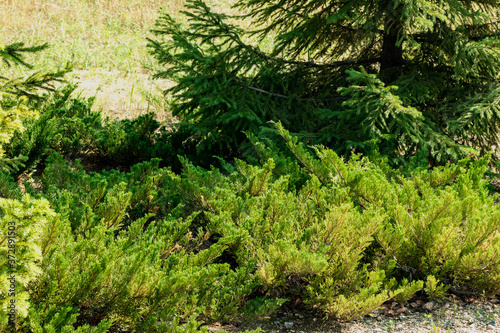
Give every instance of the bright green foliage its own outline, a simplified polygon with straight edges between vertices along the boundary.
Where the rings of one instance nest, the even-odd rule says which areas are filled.
[[[48,201],[44,199],[34,199],[27,193],[20,200],[0,198],[0,278],[2,282],[0,292],[0,303],[1,307],[0,328],[6,326],[7,320],[8,306],[14,301],[18,317],[25,318],[28,314],[29,304],[28,300],[29,296],[27,291],[28,287],[41,273],[40,261],[42,257],[42,248],[45,242],[43,236],[45,229],[55,217],[55,213],[50,208]]]
[[[30,111],[25,104],[25,100],[21,99],[20,98],[19,103],[16,107],[5,109],[0,105],[0,124],[2,131],[0,134],[0,171],[6,171],[17,170],[23,166],[23,162],[27,159],[23,156],[17,156],[13,158],[5,158],[5,145],[9,144],[12,137],[16,131],[22,131],[24,128],[22,122],[22,118],[29,117],[36,117],[36,112]]]
[[[172,98],[172,113],[185,121],[180,126],[191,131],[191,139],[198,142],[197,151],[239,156],[245,139],[241,132],[247,131],[264,138],[268,121],[281,121],[285,128],[300,135],[308,144],[322,144],[335,150],[338,154],[367,153],[377,141],[381,155],[389,156],[390,165],[401,164],[422,150],[432,165],[458,160],[472,153],[486,154],[498,140],[500,89],[498,81],[500,69],[500,45],[498,37],[500,6],[497,1],[401,1],[393,0],[361,1],[287,0],[276,2],[264,0],[239,0],[235,6],[248,14],[237,17],[212,12],[202,0],[187,1],[187,25],[181,25],[166,13],[162,12],[153,31],[158,37],[149,41],[151,52],[163,67],[155,75],[172,79],[178,84],[168,90]],[[247,42],[249,36],[273,40],[272,50]],[[245,31],[233,23],[240,19],[252,20],[252,31]]]
[[[498,292],[497,280],[500,272],[498,223],[500,211],[495,203],[496,196],[490,196],[486,187],[486,181],[482,180],[488,160],[484,158],[472,162],[465,168],[468,161],[464,160],[459,164],[436,168],[431,171],[424,170],[416,171],[410,176],[406,178],[396,174],[388,178],[379,167],[365,159],[353,158],[347,165],[331,150],[320,148],[317,152],[324,166],[330,166],[332,183],[347,191],[356,204],[366,212],[376,209],[384,217],[379,229],[375,235],[376,243],[387,257],[396,259],[396,269],[402,274],[423,278],[427,275],[434,275],[447,282],[459,285],[471,285],[478,289],[494,293]],[[288,134],[278,125],[279,131],[287,138]],[[290,145],[291,149],[298,152],[296,146]]]
[[[437,279],[432,275],[429,275],[427,278],[425,289],[424,289],[429,298],[435,300],[439,300],[443,299],[446,295],[447,290],[448,288],[442,284],[441,285]]]
[[[354,319],[369,312],[397,295],[406,300],[423,287],[421,282],[400,284],[387,278],[383,270],[370,268],[362,263],[365,251],[373,242],[377,231],[382,227],[385,215],[376,209],[360,211],[352,200],[347,189],[337,186],[323,186],[315,175],[311,177],[298,192],[288,190],[287,176],[277,178],[273,176],[274,160],[267,160],[262,167],[255,167],[238,160],[232,172],[226,177],[215,170],[208,172],[185,163],[187,183],[179,179],[185,198],[198,202],[198,207],[204,210],[209,222],[207,229],[231,241],[229,248],[239,264],[254,262],[255,276],[263,291],[279,296],[304,296],[310,306],[320,308],[329,316],[346,319]]]
[[[67,306],[58,307],[53,305],[47,306],[44,303],[31,308],[27,319],[29,330],[32,332],[43,333],[48,332],[52,333],[63,332],[77,332],[104,333],[108,331],[112,325],[112,321],[101,321],[96,327],[91,327],[87,324],[76,328],[73,326],[77,323],[78,315],[78,309]]]
[[[36,102],[43,101],[48,96],[42,96],[41,91],[56,93],[54,85],[57,82],[64,82],[63,77],[72,68],[68,65],[64,69],[54,72],[35,72],[23,78],[10,78],[0,75],[0,127],[2,130],[0,133],[0,172],[18,172],[26,166],[26,162],[30,162],[28,156],[21,154],[5,154],[5,153],[15,132],[20,133],[25,129],[24,119],[33,119],[35,122],[38,116],[38,112],[32,109]],[[29,53],[36,53],[45,49],[49,46],[45,44],[39,46],[25,47],[23,43],[16,43],[8,45],[4,45],[0,43],[0,60],[5,66],[20,65],[29,69],[34,68],[24,60],[24,56]]]
[[[387,301],[405,302],[424,289],[430,298],[443,298],[449,286],[494,294],[499,292],[500,262],[499,222],[500,212],[483,179],[487,158],[434,168],[418,167],[401,171],[388,167],[387,160],[374,153],[371,158],[353,155],[347,163],[332,150],[319,146],[311,150],[277,123],[275,127],[290,153],[280,150],[280,142],[260,141],[250,134],[250,141],[255,150],[253,165],[238,159],[232,164],[221,161],[223,168],[206,170],[181,157],[184,172],[177,174],[161,167],[159,158],[133,165],[128,172],[110,171],[86,172],[79,162],[68,163],[63,155],[53,152],[45,159],[46,165],[36,187],[26,184],[27,195],[22,196],[8,175],[0,177],[3,217],[14,216],[10,207],[25,206],[16,219],[19,226],[31,224],[28,207],[39,207],[37,227],[27,233],[30,256],[20,260],[31,267],[23,278],[25,312],[18,319],[19,331],[110,331],[165,332],[198,331],[203,322],[245,320],[267,315],[290,300],[301,298],[305,305],[329,317],[350,320],[363,316]],[[67,104],[58,110],[65,116],[53,119],[69,125],[67,134],[82,125],[91,133],[102,133],[116,125],[99,120],[92,125],[92,114],[71,123],[71,105],[76,105],[75,115],[83,109],[78,104]],[[71,155],[79,149],[74,142],[91,147],[96,140],[82,131],[80,137],[61,150]]]
[[[243,312],[244,299],[257,285],[250,271],[252,266],[243,265],[233,270],[224,262],[215,262],[227,248],[228,240],[224,239],[209,243],[210,233],[194,225],[198,212],[182,220],[172,207],[165,206],[167,193],[177,192],[168,186],[167,177],[177,177],[164,169],[158,169],[159,160],[135,165],[129,173],[110,172],[86,174],[78,164],[74,167],[67,164],[61,155],[53,154],[47,161],[47,166],[42,177],[41,195],[49,200],[57,213],[40,226],[37,244],[34,235],[28,235],[33,245],[37,245],[37,270],[29,270],[38,277],[29,286],[31,308],[29,316],[18,323],[22,331],[79,331],[105,332],[111,327],[144,332],[160,332],[196,331],[201,323],[196,320],[229,320]],[[265,314],[272,310],[267,302],[264,307]],[[46,199],[39,199],[46,204]]]
[[[418,168],[406,175],[388,167],[383,160],[372,161],[355,155],[347,163],[331,150],[317,146],[316,157],[277,123],[276,128],[297,160],[280,160],[281,170],[276,171],[273,157],[284,159],[280,153],[252,138],[252,142],[261,158],[261,166],[253,166],[238,160],[232,165],[225,164],[226,176],[216,169],[207,172],[184,161],[184,177],[172,178],[179,187],[178,193],[189,211],[203,211],[203,220],[209,232],[228,240],[228,249],[238,264],[254,262],[254,275],[263,291],[276,297],[304,297],[312,308],[320,308],[329,316],[345,319],[354,319],[369,312],[387,300],[393,299],[402,303],[423,288],[425,279],[430,297],[441,297],[447,289],[427,276],[436,276],[447,285],[462,286],[489,293],[498,293],[499,260],[498,207],[494,204],[496,197],[490,195],[482,178],[486,169],[487,157],[473,162],[464,160],[457,164],[429,169]],[[296,187],[290,186],[288,179],[300,179]]]

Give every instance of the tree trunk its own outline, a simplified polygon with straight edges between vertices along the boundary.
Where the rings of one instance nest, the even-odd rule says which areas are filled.
[[[397,44],[398,39],[403,35],[403,26],[400,19],[400,15],[402,7],[401,5],[392,10],[388,10],[384,24],[384,29],[383,42],[381,56],[380,70],[381,72],[392,68],[399,67],[404,64],[402,44],[398,45]],[[388,8],[392,8],[392,1],[389,1]]]

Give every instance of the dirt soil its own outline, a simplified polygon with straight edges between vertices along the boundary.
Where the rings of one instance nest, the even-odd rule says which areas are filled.
[[[480,299],[474,298],[460,299],[452,295],[448,300],[440,302],[417,300],[406,304],[402,306],[396,303],[386,304],[368,315],[353,322],[341,322],[334,320],[324,320],[316,313],[305,311],[289,310],[285,309],[254,322],[243,324],[230,323],[226,324],[216,323],[207,327],[210,332],[219,332],[224,330],[230,332],[242,332],[261,328],[261,332],[280,333],[352,333],[385,332],[408,332],[419,333],[430,332],[434,333],[441,332],[468,332],[472,333],[485,332],[500,332],[500,300],[496,298],[484,298]]]

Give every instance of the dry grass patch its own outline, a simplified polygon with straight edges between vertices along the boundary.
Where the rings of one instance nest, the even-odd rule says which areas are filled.
[[[52,47],[44,59],[40,59],[43,65],[61,64],[71,60],[77,69],[103,68],[117,69],[123,72],[144,72],[143,65],[151,61],[146,49],[146,42],[145,38],[158,16],[158,11],[162,6],[173,13],[177,12],[183,8],[182,0],[172,0],[167,2],[159,0],[51,0],[46,1],[34,0],[5,0],[0,2],[0,30],[4,43],[23,41],[29,44],[37,44],[49,42]]]
[[[150,75],[137,73],[132,75],[124,75],[116,70],[98,72],[86,70],[76,70],[70,75],[71,81],[78,83],[78,87],[74,93],[86,98],[91,97],[95,97],[94,109],[102,110],[106,116],[116,119],[134,118],[142,114],[150,112],[155,112],[159,121],[173,121],[170,113],[166,112],[166,101],[161,92],[168,88],[171,83],[166,80],[152,80]]]
[[[21,0],[1,0],[0,5],[0,43],[24,42],[29,45],[49,43],[51,47],[46,51],[27,61],[42,69],[53,69],[68,62],[74,65],[75,71],[70,77],[71,81],[79,84],[78,93],[86,97],[96,96],[95,108],[113,117],[121,119],[134,117],[149,111],[157,112],[159,119],[169,119],[164,110],[165,102],[160,90],[167,88],[169,83],[165,81],[153,81],[149,77],[156,64],[154,58],[148,53],[146,36],[151,36],[150,31],[159,15],[159,11],[162,7],[182,22],[185,18],[178,13],[184,9],[185,0]],[[234,0],[217,1],[210,0],[206,2],[217,11],[228,12]],[[20,68],[12,68],[10,75],[21,74]]]
[[[29,45],[49,43],[51,47],[36,58],[27,60],[42,69],[53,69],[68,62],[74,64],[75,72],[69,76],[70,81],[80,84],[76,92],[86,97],[96,96],[95,109],[101,109],[109,115],[118,118],[130,118],[149,111],[156,111],[160,119],[165,119],[163,101],[159,88],[165,88],[165,82],[154,82],[149,79],[149,68],[154,66],[154,59],[148,54],[146,37],[158,16],[159,9],[163,7],[174,14],[183,8],[183,0],[46,0],[5,0],[0,2],[0,41],[6,44],[22,41]],[[11,75],[21,74],[20,69],[13,67]]]

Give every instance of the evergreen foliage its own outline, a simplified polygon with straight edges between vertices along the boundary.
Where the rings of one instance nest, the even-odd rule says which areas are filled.
[[[164,165],[168,165],[178,172],[182,169],[176,154],[182,154],[202,161],[201,156],[192,155],[196,151],[177,139],[183,134],[173,133],[154,119],[154,113],[148,113],[135,119],[116,121],[103,117],[99,111],[92,111],[93,99],[84,99],[74,98],[70,96],[75,87],[67,86],[59,90],[59,94],[49,97],[38,106],[38,111],[27,110],[25,114],[31,117],[21,117],[22,113],[17,112],[18,120],[23,129],[12,126],[4,135],[10,139],[4,145],[6,159],[14,160],[21,156],[23,163],[14,168],[7,169],[11,174],[18,176],[34,168],[45,159],[51,150],[59,152],[71,159],[80,158],[92,165],[97,169],[110,169],[119,167],[127,169],[137,163],[161,157]],[[32,116],[40,113],[38,117]]]
[[[431,170],[417,170],[407,177],[394,170],[388,175],[383,161],[374,162],[354,156],[347,164],[331,150],[317,147],[318,160],[303,148],[296,137],[292,137],[278,124],[278,129],[301,165],[308,170],[308,180],[297,191],[287,191],[289,179],[295,175],[285,175],[275,178],[273,160],[264,160],[261,167],[251,166],[239,161],[227,178],[214,171],[207,173],[186,164],[188,177],[194,184],[185,185],[186,190],[197,191],[195,195],[210,221],[209,228],[224,236],[234,235],[235,243],[231,248],[239,263],[254,257],[256,261],[256,275],[265,291],[281,295],[305,296],[311,306],[321,308],[330,316],[346,319],[352,319],[367,313],[389,299],[406,300],[423,287],[423,281],[433,274],[448,285],[459,287],[466,286],[489,293],[498,293],[497,282],[500,266],[496,258],[498,251],[498,210],[495,204],[496,197],[489,196],[486,184],[482,179],[488,159],[484,158],[470,164],[466,159],[459,164]],[[427,287],[430,297],[436,298],[443,294],[443,287],[436,287],[436,280],[432,277]]]
[[[235,6],[247,14],[235,17],[212,11],[202,0],[192,0],[187,2],[187,25],[180,24],[163,11],[153,31],[158,38],[149,40],[150,51],[164,68],[155,75],[175,80],[177,84],[165,92],[172,95],[172,113],[185,122],[199,151],[216,151],[234,156],[240,155],[245,131],[264,136],[268,121],[281,121],[284,127],[300,135],[310,144],[324,144],[340,154],[366,153],[376,141],[381,154],[390,157],[391,165],[403,163],[423,149],[433,165],[457,160],[477,152],[485,154],[497,144],[500,94],[498,76],[500,65],[498,31],[499,4],[495,1],[404,1],[386,0],[369,2],[357,1],[289,0],[276,2],[261,0],[239,0]],[[248,40],[248,36],[273,39],[272,50],[266,51]],[[233,23],[238,19],[252,20],[253,31],[245,31]]]
[[[47,96],[40,95],[42,91],[56,93],[55,83],[64,81],[62,76],[72,69],[68,64],[66,67],[55,72],[35,72],[24,77],[14,78],[10,78],[0,75],[0,125],[2,129],[0,133],[0,172],[18,172],[25,167],[25,162],[31,158],[22,154],[9,154],[12,156],[5,156],[5,149],[9,144],[13,135],[23,131],[25,126],[24,121],[27,119],[36,119],[38,116],[38,112],[33,110],[34,105],[33,101],[43,101]],[[47,44],[29,47],[24,47],[24,43],[16,43],[8,45],[4,45],[0,43],[0,59],[3,65],[9,66],[18,65],[31,69],[34,67],[24,60],[25,55],[31,53],[37,53],[47,48]]]
[[[456,290],[464,288],[487,294],[498,294],[500,270],[498,232],[499,210],[483,179],[488,161],[486,157],[472,162],[468,159],[442,167],[414,167],[402,171],[390,168],[387,161],[374,153],[370,158],[353,155],[347,163],[332,150],[318,145],[313,153],[278,122],[275,126],[290,154],[277,147],[281,144],[249,137],[256,154],[252,164],[237,159],[233,164],[220,160],[223,168],[206,170],[181,157],[183,172],[178,174],[160,166],[160,159],[154,159],[131,166],[130,172],[111,171],[87,172],[78,162],[68,163],[60,153],[50,152],[38,186],[25,185],[27,194],[22,195],[8,175],[0,177],[2,194],[0,217],[2,226],[15,218],[19,229],[27,228],[25,255],[18,257],[19,263],[31,269],[20,272],[19,287],[24,293],[25,306],[17,319],[18,331],[113,331],[174,332],[203,330],[203,322],[242,320],[263,316],[299,298],[309,307],[329,317],[351,320],[366,314],[390,299],[403,303],[424,291],[431,299],[440,299],[451,286]],[[75,102],[58,109],[69,117],[61,123],[77,125],[94,124],[95,134],[121,127],[115,123],[91,122],[91,113],[72,122],[69,111],[74,104],[81,111],[83,105]],[[76,141],[90,148],[96,141],[82,131]],[[74,153],[72,139],[64,152]],[[3,321],[2,332],[10,329]]]
[[[406,2],[388,9],[377,2],[359,7],[356,1],[320,4],[317,0],[291,7],[255,0],[245,3],[255,10],[248,15],[259,21],[272,14],[277,19],[259,33],[279,32],[275,52],[268,55],[243,41],[241,30],[225,22],[227,16],[211,13],[203,2],[190,1],[192,27],[185,30],[164,14],[157,27],[158,34],[171,33],[171,41],[150,42],[159,59],[167,66],[165,75],[177,77],[173,110],[185,120],[172,132],[148,114],[132,120],[112,121],[91,110],[92,100],[71,99],[72,86],[32,99],[34,90],[1,90],[0,125],[0,278],[5,281],[9,273],[9,226],[15,224],[17,315],[14,326],[7,322],[8,286],[0,288],[0,332],[205,332],[204,323],[240,321],[261,317],[299,299],[309,308],[329,317],[350,321],[371,312],[387,301],[407,302],[416,294],[439,300],[455,289],[487,294],[500,294],[500,210],[484,179],[490,155],[428,168],[429,155],[436,163],[472,153],[469,143],[488,145],[495,131],[479,132],[490,125],[485,119],[495,119],[496,79],[490,70],[496,66],[497,58],[472,66],[466,56],[475,52],[486,59],[497,46],[471,34],[487,34],[489,29],[462,31],[458,22],[472,12],[464,24],[478,24],[487,19],[454,1],[445,12],[440,6],[421,1],[413,7]],[[7,64],[24,62],[17,51],[39,51],[16,45],[2,48]],[[358,30],[372,32],[359,40],[354,61],[341,58]],[[384,24],[378,27],[368,14],[379,8]],[[312,59],[337,62],[325,65],[299,60],[308,53]],[[446,88],[421,85],[431,77]],[[394,169],[391,165],[407,159],[406,168]],[[245,150],[246,160],[228,158]],[[310,31],[324,20],[326,30]],[[278,59],[286,51],[297,60]],[[446,113],[442,110],[462,101],[461,105]],[[496,8],[485,3],[478,13]],[[31,180],[20,187],[19,175]],[[221,167],[200,168],[216,161]],[[453,73],[451,82],[445,81],[444,73]],[[478,78],[491,80],[477,87]],[[217,159],[211,155],[227,148]],[[390,47],[396,30],[395,50]],[[331,32],[341,37],[329,41]],[[453,59],[449,52],[462,52]],[[348,18],[358,12],[358,21]],[[302,134],[293,135],[285,127]],[[432,36],[434,44],[424,42]]]
[[[67,63],[66,66],[54,72],[45,72],[37,71],[23,77],[14,78],[10,78],[0,75],[0,91],[2,95],[19,96],[25,96],[29,98],[38,100],[43,98],[40,93],[41,91],[52,92],[56,92],[55,83],[60,82],[65,82],[63,78],[65,74],[71,70],[71,66]],[[7,67],[19,65],[29,69],[35,68],[24,59],[27,54],[35,54],[48,48],[48,44],[44,44],[36,46],[26,46],[20,42],[7,45],[0,44],[0,59]]]
[[[1,263],[0,270],[0,277],[3,282],[0,291],[0,302],[1,306],[0,327],[6,327],[8,318],[7,313],[10,297],[6,297],[15,291],[15,303],[18,317],[24,318],[28,315],[29,301],[28,286],[41,274],[40,262],[42,255],[42,235],[45,229],[55,214],[51,209],[47,200],[36,200],[27,194],[20,200],[0,198],[1,213],[0,218],[1,235],[0,252]],[[15,275],[15,279],[8,279]],[[15,266],[14,271],[11,266]],[[11,235],[16,237],[7,237]]]

